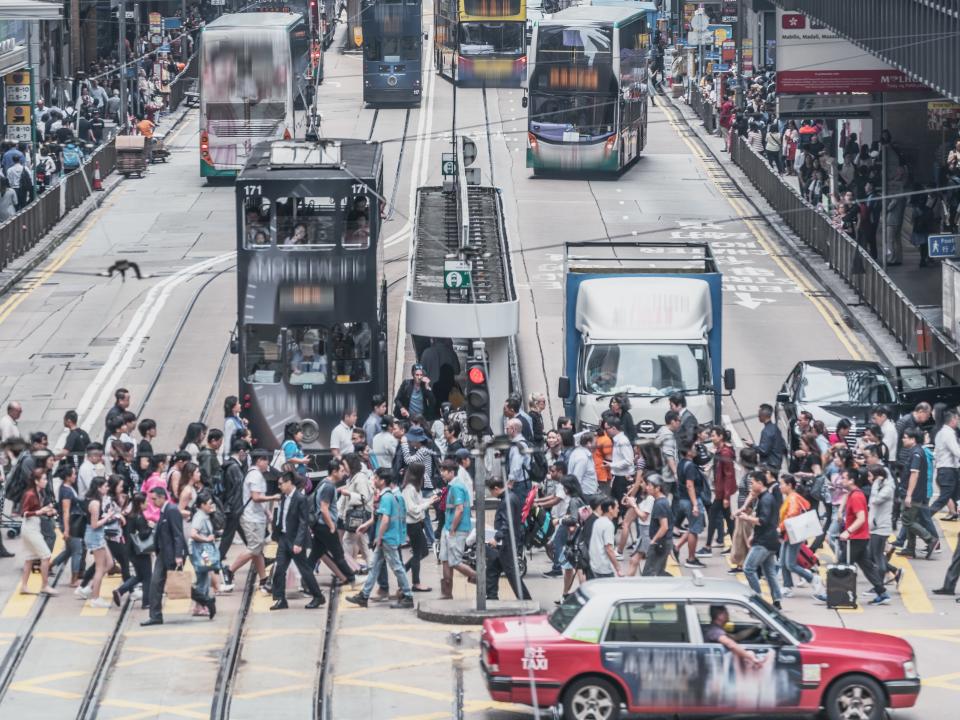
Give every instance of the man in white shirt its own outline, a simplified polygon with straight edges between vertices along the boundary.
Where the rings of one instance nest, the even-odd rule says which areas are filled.
[[[594,523],[591,531],[589,547],[589,563],[593,579],[607,578],[622,575],[614,550],[615,530],[614,522],[618,514],[618,504],[613,498],[605,498],[599,505],[599,516]]]
[[[346,408],[341,415],[341,422],[332,430],[330,441],[330,449],[334,458],[337,458],[344,454],[353,452],[352,430],[357,420],[358,414],[356,408]]]
[[[872,412],[872,421],[880,426],[882,433],[882,441],[887,450],[888,462],[895,462],[897,458],[898,442],[898,434],[895,422],[890,418],[888,409],[884,406],[878,406]]]
[[[280,495],[267,495],[267,486],[264,474],[269,468],[271,454],[268,450],[258,449],[251,454],[252,466],[244,478],[242,489],[243,508],[240,519],[240,530],[245,546],[244,552],[236,558],[229,568],[229,573],[231,577],[248,562],[252,561],[258,576],[260,590],[268,594],[271,590],[268,580],[263,552],[266,541],[266,532],[268,524],[270,503],[279,499]]]
[[[384,415],[381,421],[381,429],[374,437],[371,446],[371,453],[376,457],[377,467],[391,468],[399,443],[399,438],[402,434],[402,429],[392,416]]]
[[[957,501],[960,497],[958,493],[958,467],[960,467],[960,443],[957,436],[958,416],[957,412],[952,410],[943,410],[943,425],[936,435],[934,455],[936,474],[936,481],[939,491],[937,499],[930,505],[929,512],[932,517],[951,500]]]
[[[97,477],[106,477],[106,469],[103,461],[104,453],[103,445],[99,443],[93,442],[87,446],[85,457],[78,470],[76,491],[79,497],[84,497],[88,490],[93,479]]]
[[[575,476],[580,484],[583,497],[587,498],[596,494],[599,490],[596,468],[593,458],[593,451],[595,447],[595,435],[591,432],[583,432],[579,438],[579,444],[570,454],[568,462],[569,473]]]
[[[607,422],[606,431],[613,444],[610,465],[610,471],[612,478],[612,485],[611,489],[613,498],[617,501],[618,505],[633,482],[636,470],[633,448],[626,434],[621,429],[621,422],[619,418],[610,418]]]
[[[22,437],[18,425],[18,421],[22,413],[22,407],[19,402],[13,401],[7,405],[7,411],[0,420],[0,441],[5,442],[9,440]]]
[[[506,422],[506,431],[511,440],[511,445],[508,452],[508,486],[521,496],[525,498],[531,488],[528,476],[530,464],[530,457],[527,453],[528,446],[522,435],[523,425],[519,418],[513,417]]]

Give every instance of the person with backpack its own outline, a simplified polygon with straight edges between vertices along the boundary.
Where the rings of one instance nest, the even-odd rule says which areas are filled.
[[[672,552],[673,538],[673,513],[670,502],[663,492],[663,478],[657,474],[650,474],[646,479],[647,490],[654,500],[650,510],[649,525],[649,532],[650,542],[642,572],[642,576],[647,577],[665,576],[667,562]]]
[[[519,418],[513,417],[506,422],[506,432],[511,442],[507,455],[507,481],[513,483],[513,491],[525,499],[532,486],[529,476],[531,461],[528,451],[529,446],[523,436],[523,425]]]
[[[685,567],[693,569],[701,569],[707,566],[697,557],[696,548],[699,534],[703,532],[705,525],[705,506],[713,500],[703,472],[694,461],[698,454],[698,448],[693,442],[679,446],[680,460],[678,467],[678,495],[676,521],[679,525],[685,519],[688,523],[687,528],[681,536],[673,550],[674,557],[679,562],[680,549],[687,546],[687,558],[684,562]]]
[[[225,563],[228,552],[237,533],[241,533],[241,539],[245,539],[240,527],[240,521],[244,508],[243,493],[244,469],[250,449],[250,444],[241,439],[235,439],[233,443],[228,457],[221,467],[222,480],[219,492],[219,499],[225,512],[225,525],[220,540],[220,551],[221,561]],[[232,583],[234,578],[225,564],[222,571],[226,583]]]
[[[936,547],[937,538],[932,535],[920,518],[921,509],[928,503],[928,460],[923,447],[923,432],[918,428],[905,431],[902,437],[902,444],[907,453],[901,476],[901,484],[899,489],[902,499],[903,507],[900,518],[905,536],[905,546],[897,554],[906,557],[916,557],[916,539],[918,535],[926,544],[925,558],[930,559]]]
[[[63,425],[68,432],[64,445],[57,455],[58,460],[64,461],[70,464],[75,468],[79,468],[83,460],[87,447],[90,443],[90,438],[87,432],[78,426],[78,413],[74,410],[69,410],[64,414]]]
[[[61,166],[65,174],[77,169],[82,165],[82,153],[72,140],[64,145],[61,150]]]
[[[242,481],[239,531],[244,541],[245,549],[233,562],[224,574],[226,582],[231,583],[236,572],[248,562],[252,562],[259,579],[259,588],[261,592],[269,594],[272,590],[267,573],[263,551],[266,544],[267,527],[270,515],[269,504],[280,499],[279,494],[268,494],[265,474],[269,470],[271,455],[269,451],[262,449],[256,449],[251,453],[252,465]]]
[[[83,532],[85,528],[85,511],[80,498],[76,492],[77,470],[69,464],[64,464],[57,470],[57,476],[61,481],[58,499],[64,548],[51,564],[55,567],[69,560],[71,565],[71,576],[70,587],[78,587],[82,573],[85,553],[83,542]]]
[[[202,481],[207,488],[211,490],[217,499],[222,493],[222,468],[220,460],[220,451],[224,438],[222,431],[216,428],[208,430],[205,443],[199,451],[197,457],[197,462],[200,468]]]
[[[486,542],[486,596],[488,600],[499,600],[498,585],[500,575],[506,576],[511,588],[518,600],[530,600],[531,596],[518,571],[518,556],[522,546],[522,525],[519,499],[507,489],[502,477],[496,476],[487,479],[486,486],[491,495],[499,500],[494,521],[494,538]]]

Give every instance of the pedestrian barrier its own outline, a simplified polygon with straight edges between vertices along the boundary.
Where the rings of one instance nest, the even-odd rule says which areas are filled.
[[[864,248],[848,235],[833,225],[828,217],[804,200],[795,189],[771,169],[765,158],[751,149],[745,140],[734,132],[731,158],[777,213],[802,241],[823,257],[854,291],[865,305],[869,306],[914,361],[921,365],[939,369],[960,380],[960,354],[945,334],[928,323],[918,308],[903,293]]]
[[[183,70],[171,82],[169,86],[170,91],[168,113],[177,109],[184,98],[186,93],[194,83],[198,76],[198,71],[199,59],[195,52],[187,62]]]
[[[0,270],[6,269],[8,264],[32,248],[61,218],[84,202],[93,192],[94,173],[98,162],[101,178],[109,175],[115,169],[116,157],[113,137],[108,142],[97,149],[81,167],[64,176],[58,184],[48,188],[14,217],[0,225]]]
[[[713,133],[716,129],[714,109],[713,105],[709,100],[704,98],[698,87],[694,87],[691,91],[691,99],[690,106],[700,118],[708,132]]]

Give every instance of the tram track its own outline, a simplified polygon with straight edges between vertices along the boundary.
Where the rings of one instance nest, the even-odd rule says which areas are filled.
[[[97,716],[101,699],[120,650],[127,623],[132,613],[132,602],[128,594],[120,609],[117,619],[98,655],[86,688],[81,698],[76,716],[77,720],[91,720]],[[51,598],[47,595],[42,595],[35,604],[25,624],[24,630],[15,637],[0,664],[0,704],[2,704],[35,637]],[[195,292],[168,344],[163,359],[147,388],[141,407],[141,415],[154,391],[162,379],[167,360],[179,340],[189,318],[203,293],[215,279],[233,268],[231,266],[211,275]],[[205,421],[208,417],[229,360],[229,341],[225,347],[221,360],[200,414],[200,422]],[[66,568],[64,563],[50,583],[56,588]]]

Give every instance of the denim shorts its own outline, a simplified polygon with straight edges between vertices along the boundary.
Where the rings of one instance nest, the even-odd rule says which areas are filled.
[[[678,524],[686,518],[688,521],[688,530],[694,534],[698,535],[703,532],[705,525],[705,513],[704,506],[701,500],[697,497],[697,502],[699,513],[696,517],[693,514],[693,507],[689,498],[681,498],[677,505],[676,520]]]

